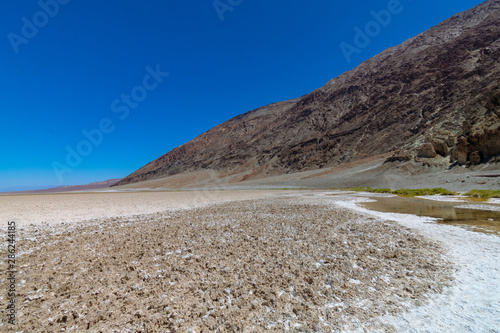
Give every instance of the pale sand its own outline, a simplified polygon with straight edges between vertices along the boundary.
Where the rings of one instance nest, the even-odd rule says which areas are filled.
[[[45,223],[72,222],[101,218],[124,217],[134,215],[158,213],[162,211],[194,208],[216,203],[238,200],[259,199],[277,195],[284,192],[280,191],[246,190],[244,191],[235,190],[231,191],[183,191],[161,192],[144,191],[124,192],[95,192],[52,194],[22,195],[0,195],[0,222],[14,221],[19,225],[24,225]]]

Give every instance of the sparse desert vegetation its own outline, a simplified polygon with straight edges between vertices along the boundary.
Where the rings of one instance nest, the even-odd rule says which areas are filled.
[[[489,199],[492,198],[500,198],[500,190],[479,190],[475,189],[477,190],[472,190],[464,194],[467,196],[475,198]]]
[[[341,190],[346,191],[364,192],[373,193],[383,193],[400,195],[405,196],[415,196],[438,195],[459,195],[459,193],[448,190],[443,188],[407,189],[400,189],[392,190],[388,188],[357,187],[351,187],[347,188],[344,188]],[[464,196],[481,199],[500,198],[500,190],[481,190],[476,189],[466,192]]]
[[[437,188],[427,189],[429,188],[421,189],[402,189],[392,190],[388,188],[382,188],[360,187],[350,187],[352,188],[347,188],[341,189],[347,191],[365,192],[374,193],[381,193],[394,194],[406,196],[413,196],[436,195],[458,195],[458,193],[450,191],[446,189],[442,188]]]

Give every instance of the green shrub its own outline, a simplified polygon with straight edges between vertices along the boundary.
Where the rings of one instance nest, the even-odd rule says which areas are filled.
[[[427,189],[401,189],[393,191],[394,195],[395,194],[411,196],[435,195],[456,195],[457,193],[448,190],[443,188],[437,188],[429,189],[425,188]]]
[[[487,199],[492,198],[500,198],[500,190],[472,190],[468,192],[465,195],[470,197],[477,198]]]
[[[350,188],[345,188],[342,190],[349,191],[363,192],[380,193],[385,193],[401,195],[408,196],[413,196],[434,195],[438,194],[441,195],[454,195],[458,194],[443,188],[423,189],[399,189],[392,191],[391,189],[387,188],[374,189],[370,187],[354,187]]]
[[[391,192],[394,194],[403,195],[411,195],[409,194],[413,191],[409,189],[398,189]]]
[[[343,190],[347,191],[364,192],[373,192],[373,189],[370,187],[354,187],[350,188],[344,188]]]
[[[374,188],[373,193],[392,193],[392,190],[388,188],[381,188],[379,189],[375,189]]]
[[[429,189],[424,189],[429,191],[429,194],[425,194],[428,195],[438,194],[443,195],[457,195],[457,193],[455,192],[453,192],[443,188],[435,188],[428,190]]]

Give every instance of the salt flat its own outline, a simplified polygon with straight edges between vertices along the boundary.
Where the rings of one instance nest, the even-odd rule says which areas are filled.
[[[137,191],[127,192],[89,192],[54,194],[0,195],[0,221],[14,221],[19,225],[47,223],[72,222],[92,219],[155,213],[162,211],[193,208],[216,203],[238,200],[255,199],[268,197],[281,193],[277,191],[248,190],[242,191],[218,191],[214,190],[200,191]]]
[[[318,191],[255,191],[148,192],[75,194],[0,197],[1,206],[10,208],[1,216],[20,221],[18,232],[18,331],[41,332],[48,331],[145,331],[154,332],[177,331],[205,332],[216,331],[265,331],[434,332],[495,332],[500,323],[499,272],[500,237],[471,232],[461,228],[437,224],[431,219],[407,215],[374,212],[358,207],[358,203],[369,199],[358,194]],[[5,297],[0,294],[0,308],[4,317]],[[0,329],[6,328],[7,323],[1,322]]]

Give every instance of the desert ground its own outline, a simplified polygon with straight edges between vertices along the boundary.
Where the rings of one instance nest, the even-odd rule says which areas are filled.
[[[205,206],[210,204],[240,200],[265,198],[279,193],[279,191],[248,190],[244,191],[219,191],[215,190],[197,191],[146,191],[116,192],[110,189],[109,192],[86,192],[33,195],[0,195],[0,203],[2,207],[0,214],[0,220],[14,220],[19,225],[47,223],[63,223],[115,217],[127,218],[134,215],[146,214]]]
[[[436,223],[435,219],[402,214],[376,212],[361,207],[360,203],[372,200],[375,195],[319,190],[312,191],[230,190],[226,191],[114,192],[0,196],[1,217],[6,229],[7,221],[17,221],[16,327],[6,321],[7,287],[6,275],[2,273],[0,284],[1,331],[32,332],[245,332],[452,332],[498,332],[500,325],[500,237]],[[1,266],[5,268],[7,243],[2,241]]]

